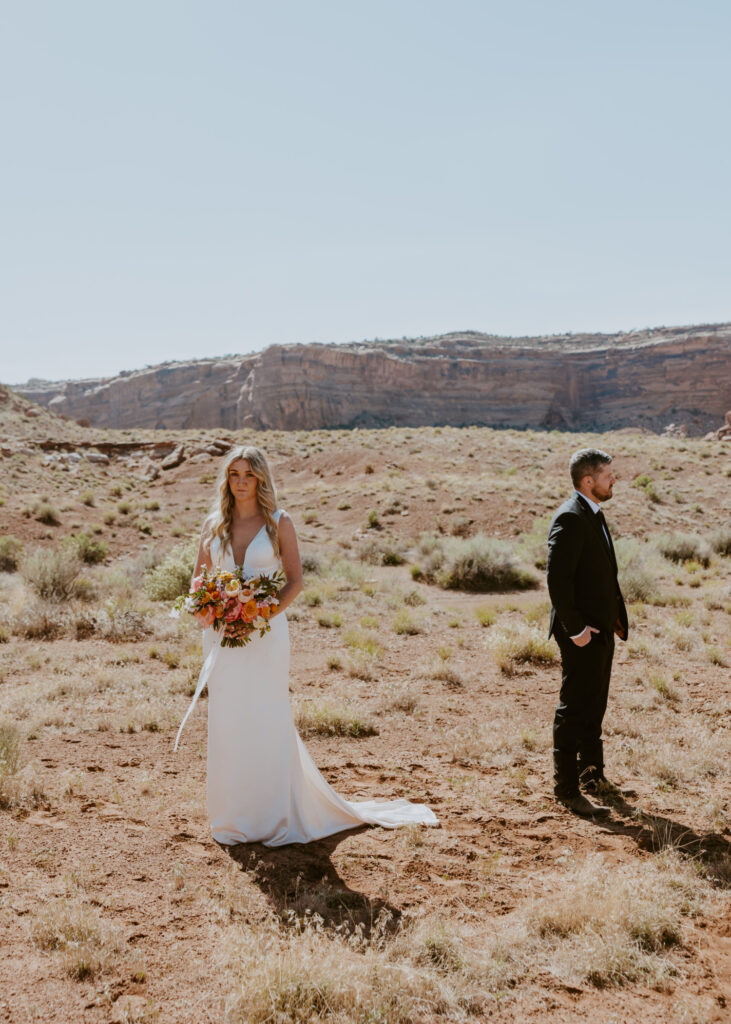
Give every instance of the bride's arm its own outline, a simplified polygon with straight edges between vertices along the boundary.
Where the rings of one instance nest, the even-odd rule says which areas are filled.
[[[197,557],[193,574],[193,578],[197,577],[204,567],[212,571],[213,567],[211,559],[210,548],[210,541],[204,534],[201,538]]]
[[[292,521],[285,511],[280,516],[278,527],[278,533],[282,566],[286,577],[286,582],[280,593],[277,614],[285,610],[295,599],[303,589],[302,573],[300,557],[295,529]]]

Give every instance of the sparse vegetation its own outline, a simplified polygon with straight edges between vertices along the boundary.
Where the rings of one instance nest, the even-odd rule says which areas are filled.
[[[99,911],[79,898],[59,898],[46,905],[33,919],[31,932],[34,943],[42,950],[60,955],[66,973],[77,981],[83,981],[96,977],[122,948],[122,938],[114,927],[103,919]]]
[[[652,551],[650,547],[633,538],[618,538],[614,544],[618,566],[620,587],[626,602],[653,602],[659,598],[658,569],[653,563]]]
[[[370,718],[362,713],[348,708],[310,702],[297,705],[295,716],[295,725],[302,736],[317,735],[346,736],[358,738],[377,734],[378,730]]]
[[[19,561],[23,550],[23,544],[16,538],[9,535],[5,535],[0,538],[0,572],[14,572],[17,570]]]
[[[659,551],[665,559],[679,563],[695,562],[705,566],[709,565],[712,552],[709,544],[697,535],[678,533],[672,533],[657,537],[655,542]]]
[[[34,516],[39,522],[49,526],[58,526],[61,522],[60,514],[57,508],[49,502],[42,502],[35,507]]]
[[[487,642],[499,668],[505,675],[513,675],[522,665],[548,665],[554,663],[559,655],[554,641],[548,638],[545,632],[535,627],[517,627],[509,631],[504,630],[491,633],[488,637]]]
[[[80,557],[83,562],[89,564],[95,564],[103,562],[107,558],[108,552],[108,545],[106,541],[94,539],[89,533],[83,532],[73,537],[73,542]]]
[[[45,598],[22,572],[0,569],[0,882],[11,956],[35,963],[33,992],[22,979],[16,986],[34,1015],[74,1019],[82,1011],[128,1020],[167,1019],[189,1000],[200,1017],[237,1021],[415,1024],[566,1016],[641,1018],[649,1024],[700,1024],[721,1013],[712,985],[731,882],[726,766],[731,755],[726,709],[731,570],[716,468],[698,454],[726,449],[696,440],[623,433],[605,441],[557,433],[443,429],[246,434],[276,453],[292,516],[313,515],[313,526],[302,532],[306,596],[289,609],[293,664],[291,700],[310,753],[330,784],[348,800],[410,799],[434,807],[440,829],[357,830],[327,842],[278,851],[243,845],[226,857],[207,838],[205,792],[206,694],[187,727],[187,757],[169,753],[203,661],[199,628],[190,618],[169,619],[170,595],[186,588],[192,572],[193,541],[215,475],[189,461],[147,483],[126,462],[42,464],[43,454],[4,457],[0,494],[17,568],[34,552],[78,558],[78,575],[61,600]],[[638,796],[614,803],[606,825],[576,821],[551,800],[551,722],[560,676],[556,647],[546,640],[548,605],[542,570],[548,519],[565,495],[565,455],[571,447],[595,443],[616,453],[619,479],[611,522],[632,626],[629,644],[617,644],[605,733],[608,775],[637,789]],[[517,565],[537,579],[536,592],[485,596],[465,586],[442,590],[457,547],[472,542],[454,531],[505,537]],[[189,957],[193,940],[202,964],[215,960],[222,991],[200,987]],[[679,560],[659,553],[659,532],[700,540]],[[626,483],[645,468],[663,504]],[[33,518],[42,501],[59,510],[58,527]],[[364,459],[377,456],[377,475],[357,475]],[[376,510],[382,530],[363,528],[369,510]],[[83,550],[98,543],[105,554],[84,561]],[[603,857],[582,857],[600,839]],[[389,566],[388,550],[410,561]]]
[[[166,556],[161,563],[149,571],[144,582],[144,589],[147,596],[156,601],[172,601],[182,594],[187,593],[192,577],[195,561],[195,553],[194,544],[186,543],[173,548]]]
[[[432,582],[436,582],[445,589],[458,589],[481,592],[499,591],[530,588],[538,585],[538,579],[532,572],[521,565],[511,546],[506,542],[478,534],[470,539],[454,538],[438,538],[433,535],[422,536],[420,549],[425,558],[423,563],[425,576]]]
[[[713,551],[720,555],[727,556],[731,555],[731,520],[715,529],[709,536],[708,541]]]
[[[73,545],[65,545],[55,549],[37,548],[26,553],[20,567],[21,574],[42,599],[59,602],[71,600],[78,592],[78,581],[83,565],[79,552]]]

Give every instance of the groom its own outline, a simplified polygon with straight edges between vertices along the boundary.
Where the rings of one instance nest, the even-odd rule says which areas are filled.
[[[562,662],[562,683],[553,726],[554,788],[556,799],[577,814],[587,816],[607,814],[610,808],[591,802],[579,789],[580,784],[589,793],[609,796],[631,795],[631,791],[612,786],[604,775],[602,724],[607,704],[615,635],[626,641],[629,623],[617,576],[617,563],[611,538],[600,505],[611,498],[615,477],[611,467],[612,457],[601,450],[589,448],[574,452],[568,465],[575,492],[557,511],[550,526],[548,541],[547,583],[552,604],[549,634],[554,636],[560,649]]]

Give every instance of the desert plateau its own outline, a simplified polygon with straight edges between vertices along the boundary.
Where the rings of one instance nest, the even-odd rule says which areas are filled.
[[[289,1022],[384,1024],[491,1021],[509,1024],[722,1024],[731,1020],[731,719],[728,684],[731,659],[731,444],[727,439],[630,428],[602,431],[409,425],[341,430],[149,429],[81,425],[1,388],[0,593],[0,1021],[11,1023],[283,1024]],[[171,601],[188,586],[201,524],[211,502],[221,455],[241,441],[262,446],[270,458],[281,504],[296,522],[305,568],[305,591],[288,612],[292,645],[292,700],[299,730],[326,779],[346,798],[405,797],[429,804],[439,818],[438,828],[364,828],[300,847],[219,846],[210,837],[205,801],[206,699],[200,701],[174,754],[173,741],[201,668],[200,629],[189,617],[170,618]],[[608,774],[635,787],[637,796],[614,802],[608,819],[578,819],[551,798],[551,724],[561,675],[558,648],[547,639],[546,536],[550,516],[571,491],[566,467],[572,451],[592,444],[613,454],[618,481],[606,511],[615,538],[632,632],[617,649],[605,729]]]

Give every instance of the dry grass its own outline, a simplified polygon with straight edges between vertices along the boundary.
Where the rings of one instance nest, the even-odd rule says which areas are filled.
[[[118,930],[109,922],[105,921],[96,909],[78,898],[57,899],[45,906],[33,918],[31,928],[32,939],[38,948],[60,955],[64,970],[69,976],[79,981],[95,977],[114,961],[122,949],[122,938]]]
[[[507,628],[493,633],[489,636],[486,642],[501,672],[507,675],[513,675],[526,665],[550,665],[557,661],[558,654],[555,642],[547,637],[545,632],[537,628],[518,625],[509,631]]]
[[[544,973],[565,985],[616,987],[634,983],[660,987],[679,975],[680,966],[671,953],[684,945],[687,919],[699,913],[710,899],[710,887],[693,868],[671,853],[650,860],[612,867],[596,855],[545,880],[550,892],[525,899],[512,914],[490,921],[490,928],[471,928],[450,917],[435,914],[403,921],[394,931],[384,914],[367,935],[361,927],[346,932],[328,930],[317,914],[287,927],[272,919],[261,929],[230,927],[222,944],[228,987],[225,1005],[226,1021],[252,1023],[297,1021],[414,1023],[438,1020],[465,1021],[484,1017],[497,998],[507,1003],[519,997],[522,988]]]
[[[590,984],[601,988],[638,982],[659,986],[678,974],[678,966],[668,955],[668,951],[683,944],[686,929],[685,920],[701,912],[711,896],[711,889],[692,864],[687,863],[671,850],[657,857],[612,868],[598,855],[570,867],[563,876],[558,877],[555,891],[531,901],[514,914],[514,931],[509,924],[506,930],[511,937],[510,956],[517,968],[513,980],[542,967],[570,984]]]
[[[0,722],[0,808],[13,809],[33,808],[47,805],[48,800],[34,765],[22,766],[21,735],[19,729],[10,722]]]
[[[394,939],[388,935],[389,919],[384,915],[366,938],[362,931],[343,935],[329,933],[316,916],[301,928],[283,928],[274,922],[257,932],[232,927],[226,935],[224,946],[229,989],[225,1002],[226,1021],[244,1024],[326,1021],[336,1024],[358,1021],[380,1024],[417,1024],[437,1019],[462,1020],[477,1016],[486,1004],[486,993],[480,993],[470,967],[478,968],[468,956],[456,924],[430,923]]]
[[[300,702],[295,709],[295,722],[298,732],[304,737],[315,735],[348,736],[357,738],[378,734],[378,729],[369,716],[358,710],[320,703]]]
[[[704,937],[717,938],[721,889],[729,884],[727,774],[731,748],[724,696],[731,590],[720,520],[718,474],[705,476],[701,442],[625,434],[609,437],[447,430],[265,435],[302,538],[311,608],[302,600],[291,612],[294,705],[310,751],[339,791],[378,796],[390,791],[435,807],[442,829],[360,830],[325,844],[252,854],[261,869],[247,881],[228,854],[209,843],[204,784],[205,700],[188,726],[188,752],[173,760],[168,751],[201,665],[200,634],[192,623],[167,619],[168,589],[188,584],[190,564],[177,554],[158,572],[172,537],[188,538],[204,513],[198,466],[185,466],[144,486],[114,460],[111,469],[49,470],[47,500],[59,507],[62,524],[53,529],[21,514],[37,464],[9,460],[0,495],[8,526],[26,548],[64,546],[63,533],[86,535],[92,560],[82,571],[93,590],[56,602],[41,598],[19,573],[0,573],[0,714],[13,727],[0,733],[3,748],[0,889],[9,908],[7,946],[47,948],[47,980],[38,973],[33,1012],[76,1018],[80,998],[101,1001],[95,1013],[122,1016],[120,989],[139,979],[125,953],[103,930],[112,916],[150,964],[149,1017],[223,1018],[218,991],[225,993],[228,1020],[366,1023],[543,1019],[578,1008],[587,1019],[640,1019],[664,1024],[704,986],[712,989],[713,951],[697,957],[693,920],[701,912]],[[611,513],[632,623],[631,645],[617,644],[606,736],[609,775],[637,787],[636,810],[616,804],[610,828],[576,821],[556,809],[550,797],[550,723],[559,677],[552,644],[545,658],[546,590],[494,599],[412,582],[432,564],[429,551],[414,549],[424,529],[443,529],[431,548],[447,567],[456,522],[499,535],[527,567],[543,564],[547,518],[565,497],[565,455],[584,443],[607,447],[625,460]],[[662,531],[708,539],[715,552],[705,567],[702,549],[677,563],[661,556],[652,538]],[[367,510],[375,508],[383,530],[368,530],[372,564],[358,560]],[[647,490],[626,486],[646,465],[664,502],[649,504]],[[224,989],[208,984],[215,948],[227,962]],[[599,842],[608,859],[573,862],[570,854]],[[419,560],[417,566],[383,566],[389,548]],[[140,533],[142,509],[154,523],[155,543]],[[720,1009],[715,1005],[682,1021],[702,1024]],[[536,487],[536,445],[549,454]],[[423,632],[394,634],[400,622],[423,624]],[[360,452],[356,479],[349,481],[348,457]],[[653,852],[673,847],[699,862]],[[384,902],[395,915],[377,922]],[[141,579],[161,586],[142,594]],[[83,988],[70,978],[97,977]],[[318,512],[303,530],[302,513]],[[375,470],[364,476],[362,454]]]

